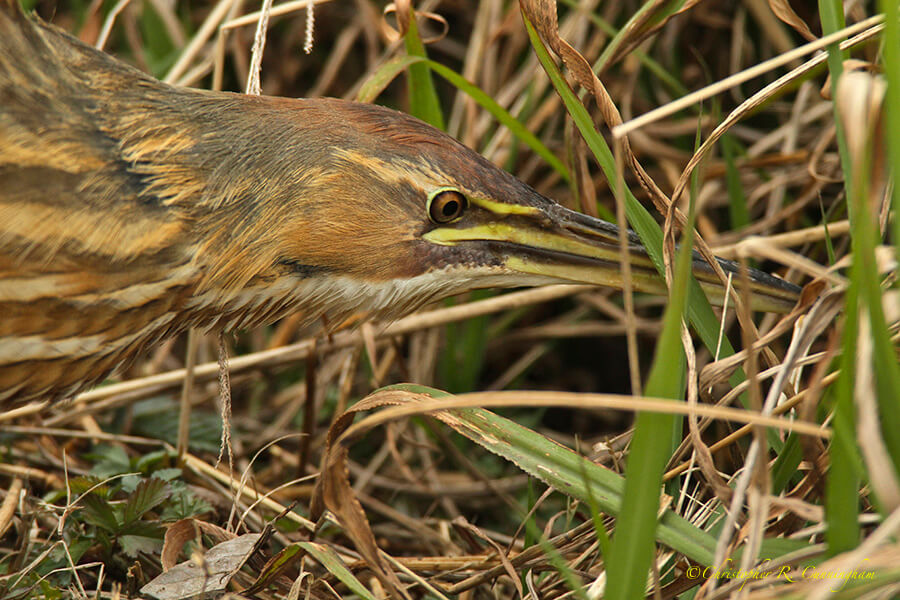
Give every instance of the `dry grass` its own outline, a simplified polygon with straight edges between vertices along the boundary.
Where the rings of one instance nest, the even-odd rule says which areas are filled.
[[[197,335],[193,368],[185,369],[187,339],[169,340],[118,381],[84,394],[66,406],[35,405],[1,415],[0,597],[126,597],[161,572],[164,559],[180,562],[233,535],[264,532],[264,545],[232,580],[236,592],[267,576],[256,598],[363,595],[325,556],[334,552],[376,598],[399,577],[412,597],[599,597],[616,522],[586,471],[560,475],[565,451],[541,464],[526,436],[501,442],[467,420],[480,413],[434,411],[449,406],[491,406],[532,431],[587,456],[610,474],[625,473],[632,411],[667,410],[667,405],[629,393],[648,378],[666,301],[582,286],[559,286],[500,294],[476,293],[387,324],[370,324],[328,336],[298,329],[293,319],[226,338],[231,394],[231,456],[221,461],[218,338]],[[558,34],[590,62],[621,116],[636,160],[685,213],[694,198],[697,233],[720,255],[751,262],[803,285],[818,280],[802,309],[784,317],[722,313],[721,332],[743,351],[727,357],[696,342],[685,374],[688,390],[669,412],[693,415],[678,430],[667,464],[660,513],[679,517],[715,550],[715,564],[769,573],[759,578],[703,576],[703,561],[663,541],[656,548],[647,593],[659,598],[725,598],[742,589],[752,597],[888,597],[898,592],[898,459],[877,417],[886,395],[866,319],[853,345],[842,339],[851,227],[831,101],[822,97],[825,55],[771,11],[785,2],[686,2],[684,12],[656,27],[654,18],[631,20],[639,3],[584,1],[560,5]],[[522,121],[571,170],[571,185],[471,99],[440,79],[437,86],[449,132],[550,197],[593,216],[617,213],[616,198],[533,53],[516,3],[457,1],[416,5],[425,37],[448,30],[427,46],[429,57],[459,72]],[[108,32],[106,50],[178,84],[244,91],[250,78],[257,3],[133,1],[114,15],[110,2],[73,7],[38,1],[38,13],[92,43]],[[305,55],[310,19],[302,2],[272,11],[261,67],[264,94],[354,96],[375,71],[405,50],[379,7],[367,0],[336,0],[315,6],[312,52]],[[858,498],[859,543],[846,546],[825,535],[835,518],[829,483],[833,413],[840,402],[840,368],[857,367],[848,392],[861,416],[848,433],[858,441],[862,476],[847,488]],[[383,386],[406,381],[461,394],[455,401],[420,387],[368,398],[375,415],[339,443],[325,437],[342,412]],[[347,449],[350,480],[333,483],[331,507],[340,522],[323,517],[310,546],[320,501],[313,488],[325,450]],[[879,27],[864,4],[854,3],[847,21],[860,27],[838,35],[861,61],[877,63]],[[403,78],[387,86],[377,101],[398,108],[409,107]],[[884,187],[871,191],[871,208],[884,231],[890,220]],[[892,349],[896,349],[897,296],[893,291],[883,296]],[[178,427],[191,407],[189,452],[178,460]],[[874,575],[842,585],[809,576],[855,571]],[[846,129],[867,131],[878,109],[853,113]],[[653,206],[629,166],[623,180],[648,207]],[[350,485],[369,522],[355,521],[354,507],[333,504],[349,498]],[[360,530],[370,526],[376,546],[393,558],[374,558]],[[818,14],[811,10],[796,17],[821,37]],[[879,273],[892,272],[895,252],[881,248]],[[118,512],[146,508],[127,531]],[[606,23],[627,30],[612,46]],[[279,571],[263,562],[273,554],[284,558]],[[597,112],[597,131],[614,136]],[[490,390],[551,390],[529,395]],[[177,522],[181,537],[161,538]]]

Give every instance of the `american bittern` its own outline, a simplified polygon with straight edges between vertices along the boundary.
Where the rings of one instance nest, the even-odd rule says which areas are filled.
[[[330,99],[291,99],[211,92],[165,85],[21,11],[14,0],[0,0],[0,402],[66,397],[95,384],[161,340],[189,328],[245,328],[268,323],[292,311],[337,324],[358,311],[389,319],[428,301],[474,288],[524,286],[576,281],[621,286],[616,226],[566,209],[543,196],[450,137],[409,116],[380,107]],[[755,270],[752,274],[754,309],[780,311],[792,306],[799,288]],[[635,289],[664,294],[666,289],[636,237],[631,234],[629,254]],[[707,264],[696,258],[693,271],[714,302],[722,298],[721,287]],[[722,260],[723,268],[734,273],[736,265]]]

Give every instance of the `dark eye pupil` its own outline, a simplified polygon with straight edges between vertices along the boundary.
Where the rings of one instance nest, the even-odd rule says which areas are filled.
[[[445,217],[451,217],[457,214],[459,210],[459,205],[458,201],[454,200],[450,200],[444,204],[442,212]]]

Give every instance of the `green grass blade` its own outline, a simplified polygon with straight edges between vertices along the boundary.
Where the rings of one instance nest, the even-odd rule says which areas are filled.
[[[882,438],[892,460],[895,474],[900,473],[900,367],[884,314],[882,293],[875,252],[881,238],[870,204],[872,169],[877,157],[873,153],[882,151],[870,143],[863,144],[865,151],[851,156],[845,135],[844,126],[869,128],[869,123],[844,123],[839,112],[841,99],[838,86],[846,53],[833,46],[829,46],[828,64],[831,73],[838,143],[844,174],[851,228],[852,266],[847,301],[842,371],[835,419],[842,418],[842,444],[855,443],[850,429],[855,423],[852,404],[859,384],[855,370],[860,318],[868,319],[875,387]],[[850,490],[841,489],[841,482],[829,485],[827,502],[829,531],[834,530],[828,537],[829,549],[832,553],[854,547],[859,538],[858,526],[842,524],[838,521],[856,521],[859,510],[858,500],[850,500]],[[852,491],[857,491],[859,475],[853,479],[849,474],[854,463],[850,448],[838,444],[837,435],[831,449],[838,455],[833,458],[832,478],[843,478],[846,485],[856,484]],[[844,26],[842,3],[834,0],[819,0],[823,33],[828,34]],[[866,131],[854,131],[854,135],[867,136]],[[855,472],[862,475],[862,467]],[[839,462],[835,470],[834,459]]]
[[[443,115],[429,65],[423,62],[410,64],[408,68],[408,78],[410,109],[411,114],[441,130],[445,128]],[[405,47],[408,55],[427,58],[426,50],[419,34],[414,14],[410,19],[407,33],[404,37]]]
[[[583,473],[583,480],[587,497],[587,502],[590,512],[601,556],[608,563],[609,559],[612,554],[611,540],[603,523],[602,516],[596,500],[593,495],[593,491],[586,473]]]
[[[416,63],[425,63],[436,73],[454,86],[468,95],[514,135],[545,160],[565,181],[571,181],[571,176],[566,165],[520,121],[499,104],[489,95],[455,71],[444,65],[420,56],[406,55],[395,57],[385,63],[371,75],[358,92],[356,100],[362,102],[373,102],[396,77]]]
[[[561,160],[554,155],[544,144],[517,119],[480,88],[449,68],[433,61],[427,61],[433,71],[445,79],[457,88],[467,94],[503,125],[509,129],[512,134],[519,138],[535,152],[539,155],[567,181],[572,180],[568,169]]]
[[[456,418],[453,427],[457,432],[496,454],[512,462],[524,471],[562,492],[584,502],[594,501],[601,512],[615,516],[621,514],[625,482],[622,476],[590,461],[564,446],[510,420],[483,409],[454,409],[453,414]],[[655,535],[659,542],[704,565],[711,565],[716,542],[714,537],[668,509],[660,519]],[[415,384],[401,384],[386,387],[381,390],[397,389],[438,398],[452,396],[446,392]]]
[[[690,92],[668,69],[645,52],[639,49],[635,49],[630,53],[630,57],[636,58],[641,65],[667,87],[675,96],[683,96]],[[621,35],[620,31],[604,19],[593,13],[589,13],[589,18],[602,32],[615,39]],[[562,0],[562,3],[576,9],[580,6],[577,0]],[[603,63],[599,59],[593,66],[595,71],[599,70]]]
[[[798,474],[798,468],[803,457],[802,450],[800,443],[800,438],[796,433],[791,433],[787,438],[772,467],[772,493],[777,495],[785,491],[794,476]]]
[[[729,201],[729,211],[732,229],[740,229],[750,224],[750,216],[740,179],[740,173],[736,165],[736,159],[741,146],[730,134],[724,134],[721,139],[721,144],[726,170],[726,179]]]
[[[845,27],[843,12],[843,3],[839,0],[818,0],[821,23],[824,35],[831,34]],[[843,62],[848,56],[847,52],[841,50],[837,42],[826,47],[828,55],[827,62],[831,80],[831,90],[832,98],[837,97],[837,86],[839,78],[843,70]],[[851,179],[851,163],[842,122],[837,114],[835,105],[835,119],[836,135],[838,142],[838,148],[842,166],[845,176],[845,190],[848,197],[850,196],[849,183]]]
[[[846,314],[843,334],[840,376],[834,388],[836,401],[832,426],[834,433],[829,450],[830,464],[825,490],[826,540],[829,556],[854,549],[859,543],[860,529],[858,521],[859,507],[859,490],[862,468],[856,440],[856,419],[853,398],[855,380],[856,338],[858,330],[856,287],[852,282],[847,292]]]
[[[651,0],[644,3],[614,37],[604,50],[597,62],[596,68],[603,70],[607,67],[609,62],[622,45],[624,41],[633,35],[632,25],[643,19],[645,14],[651,10],[657,10],[657,15],[644,26],[651,26],[661,22],[683,8],[686,0],[672,0],[663,6],[659,6],[657,1]]]
[[[334,550],[324,545],[311,542],[298,542],[297,545],[301,547],[312,556],[333,575],[348,587],[352,592],[365,600],[375,600],[375,596],[360,582],[346,566]]]
[[[421,56],[405,55],[397,55],[384,63],[370,75],[360,88],[355,99],[358,102],[371,103],[384,91],[391,82],[413,64],[423,62],[429,60]]]
[[[590,600],[578,575],[576,575],[570,567],[567,561],[536,527],[532,521],[529,521],[526,526],[536,538],[537,541],[548,560],[572,592],[572,595],[579,600]]]
[[[851,271],[851,280],[846,296],[845,320],[842,344],[841,374],[835,390],[836,401],[833,425],[834,435],[830,450],[831,464],[826,485],[826,540],[830,556],[854,548],[859,544],[860,530],[858,523],[859,507],[858,492],[862,470],[856,443],[856,418],[853,397],[856,381],[856,351],[860,294],[858,276],[858,261],[854,261]],[[835,104],[834,110],[837,142],[844,174],[850,220],[854,220],[852,196],[852,167],[842,123]],[[838,0],[818,0],[820,16],[824,35],[844,27],[842,3]],[[827,47],[832,97],[836,99],[838,81],[843,69],[843,61],[846,57],[836,43]]]
[[[900,474],[900,365],[897,360],[897,349],[891,341],[890,332],[884,312],[879,276],[875,269],[861,269],[865,287],[874,345],[873,355],[878,393],[879,414],[885,443],[891,456],[896,474]],[[882,104],[885,142],[887,157],[869,157],[869,164],[874,164],[885,158],[889,173],[893,182],[894,233],[893,240],[895,253],[900,256],[900,221],[897,217],[900,206],[900,194],[897,183],[897,177],[900,173],[900,103],[900,83],[900,10],[896,1],[891,2],[881,1],[885,12],[884,55],[885,71],[888,87]],[[864,246],[860,263],[875,265],[875,248],[881,241],[879,232],[874,224],[875,215],[870,215],[859,226],[865,226],[869,233],[861,239]],[[867,213],[871,210],[866,194],[858,198]],[[859,177],[863,189],[868,185],[869,177]],[[870,145],[872,152],[882,152],[881,148]]]
[[[888,167],[894,181],[900,176],[900,6],[896,0],[880,0],[880,7],[885,16],[885,27],[883,37],[883,54],[884,72],[888,85],[884,102],[885,120],[886,125],[885,134],[888,152]],[[893,220],[893,241],[898,258],[900,260],[900,218],[896,218],[900,213],[900,187],[895,183],[893,190],[893,209],[895,217]]]
[[[488,329],[489,320],[487,316],[480,316],[459,322],[447,324],[445,328],[444,350],[441,354],[438,367],[442,384],[450,391],[457,393],[475,391],[484,366],[487,346],[489,340]],[[470,293],[469,298],[474,301],[485,299],[495,294],[489,290],[477,290]],[[455,299],[444,300],[446,306],[455,305]]]
[[[849,198],[853,218],[851,222],[852,236],[853,266],[851,270],[851,279],[859,293],[859,306],[866,309],[864,313],[847,312],[848,318],[869,317],[872,364],[875,376],[875,386],[882,437],[894,464],[895,475],[900,467],[900,365],[897,361],[897,351],[892,342],[884,311],[880,277],[876,264],[876,246],[882,241],[875,216],[872,212],[870,183],[877,150],[874,144],[866,144],[864,152],[856,156],[850,187],[852,193]],[[870,127],[865,122],[862,127]]]
[[[636,418],[635,431],[627,461],[624,497],[624,508],[617,522],[608,571],[607,597],[627,599],[642,596],[655,551],[654,535],[659,505],[663,471],[672,449],[672,432],[677,418],[673,415],[641,412]],[[687,284],[690,275],[692,255],[693,208],[692,202],[686,234],[678,253],[672,291],[664,318],[663,329],[657,345],[645,393],[651,397],[678,399],[683,398],[685,361],[681,340],[681,328],[685,312]]]
[[[531,24],[523,14],[533,48],[579,130],[607,178],[614,182],[616,175],[615,161],[611,151],[602,136],[596,131],[590,114],[568,85]],[[638,234],[650,257],[660,274],[664,272],[662,253],[662,231],[651,215],[640,203],[631,191],[625,188],[625,206],[627,218],[632,229]],[[696,280],[691,276],[689,282],[687,312],[691,323],[708,349],[714,353],[718,343],[718,322],[706,297]],[[728,339],[723,339],[718,354],[723,358],[735,353]],[[730,381],[735,385],[744,379],[742,372],[737,371]]]
[[[836,256],[831,234],[830,234],[828,226],[828,217],[820,200],[819,204],[822,217],[821,222],[824,229],[824,241],[829,265],[834,265],[836,261]]]
[[[457,432],[557,490],[582,502],[595,504],[598,510],[613,516],[621,515],[625,482],[622,476],[589,460],[566,447],[528,428],[484,409],[452,409],[453,421],[441,420]],[[667,508],[662,514],[655,532],[655,539],[700,564],[711,566],[717,538]],[[809,545],[806,540],[771,539],[763,542],[762,554],[773,559]],[[429,399],[452,398],[452,393],[416,384],[398,384],[384,387],[375,392],[398,390],[421,395]]]
[[[145,58],[148,62],[151,72],[156,76],[162,78],[173,65],[178,56],[178,51],[154,6],[150,4],[145,9],[139,23],[143,42],[142,46]]]

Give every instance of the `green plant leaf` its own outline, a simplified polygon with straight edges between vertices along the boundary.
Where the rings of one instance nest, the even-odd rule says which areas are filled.
[[[153,477],[161,479],[164,481],[172,481],[177,479],[181,477],[183,473],[183,470],[179,468],[167,468],[153,471]]]
[[[143,480],[129,496],[124,509],[124,523],[127,525],[139,520],[145,513],[162,503],[172,493],[168,483],[155,477]]]
[[[81,517],[84,522],[95,526],[109,533],[114,533],[119,530],[120,524],[118,519],[112,506],[108,501],[93,493],[90,493],[80,499],[80,502],[83,508],[81,512]]]
[[[97,460],[91,470],[91,474],[96,476],[102,479],[133,471],[130,460],[124,449],[118,446],[108,445],[99,446],[90,453],[86,455],[88,459]]]
[[[139,521],[123,527],[117,539],[117,541],[125,554],[130,557],[135,557],[140,553],[152,554],[159,553],[162,547],[165,529],[158,524],[145,521]]]

